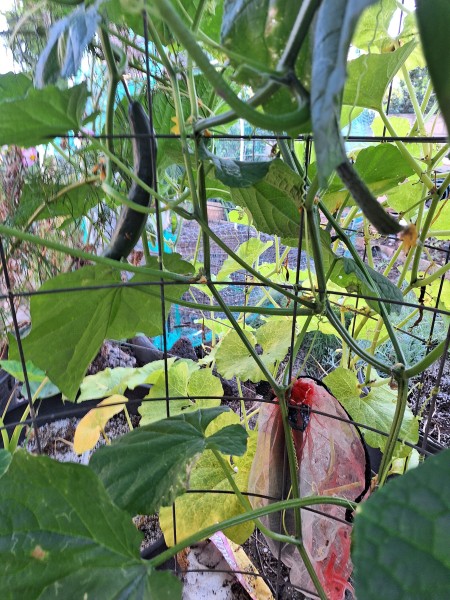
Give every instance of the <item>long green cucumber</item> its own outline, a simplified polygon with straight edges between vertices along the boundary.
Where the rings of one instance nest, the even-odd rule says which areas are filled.
[[[156,142],[151,132],[149,119],[140,102],[133,101],[129,106],[129,120],[132,137],[134,168],[137,176],[150,187],[154,187],[152,158],[156,163],[156,155],[157,149]],[[126,259],[137,243],[145,226],[148,215],[138,212],[127,206],[123,206],[109,244],[102,254],[106,257],[117,260]],[[150,194],[133,181],[127,198],[138,205],[148,207],[150,202]]]

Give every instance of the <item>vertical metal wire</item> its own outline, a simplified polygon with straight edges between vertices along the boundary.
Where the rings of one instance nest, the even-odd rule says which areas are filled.
[[[440,390],[440,383],[443,375],[445,363],[447,359],[447,356],[450,344],[450,328],[449,326],[447,333],[446,341],[444,351],[440,361],[439,369],[436,380],[434,384],[434,388],[432,396],[428,413],[428,417],[423,436],[422,445],[422,449],[426,449],[428,437],[431,425],[431,420],[435,409],[436,401],[438,395]]]
[[[298,302],[297,298],[301,264],[303,237],[303,232],[305,223],[304,214],[304,207],[300,215],[300,226],[297,250],[295,282],[295,293],[296,299],[294,300],[293,315],[290,344],[290,352],[288,368],[288,381],[291,382],[295,358],[294,355],[295,337]],[[311,142],[310,136],[307,136],[305,143],[304,174],[303,191],[305,191],[307,177],[310,158]],[[278,560],[277,573],[276,594],[276,598],[280,598],[281,564],[281,555],[282,545],[279,544],[277,560]],[[283,500],[284,498],[284,491],[286,488],[286,480],[288,471],[287,464],[287,452],[285,451],[284,455],[282,480]],[[281,530],[282,516],[280,512],[279,519],[279,527]]]
[[[36,420],[36,415],[33,404],[25,358],[18,324],[17,315],[14,304],[14,295],[12,290],[3,243],[0,236],[0,255],[4,278],[7,291],[10,308],[13,321],[14,331],[17,343],[21,365],[22,367],[26,392],[33,428],[35,433],[36,447],[39,454],[41,454],[42,450],[38,426]]]
[[[421,393],[420,393],[423,389],[423,385],[424,383],[426,370],[421,373],[417,396],[413,412],[416,416],[419,411],[419,406],[421,398]],[[437,318],[437,312],[434,312],[430,329],[426,351],[426,355],[428,355],[430,351],[430,346],[432,339]],[[438,309],[445,279],[445,275],[441,278],[435,304],[435,308]],[[445,264],[447,264],[449,260],[450,256],[450,243],[447,248],[445,260]]]
[[[145,53],[146,71],[147,97],[150,127],[152,139],[151,154],[156,147],[156,141],[153,123],[153,108],[150,69],[149,42],[148,27],[148,16],[145,3],[143,14]],[[164,376],[166,403],[166,411],[167,417],[170,417],[170,397],[168,367],[168,359],[167,355],[168,349],[166,325],[166,318],[164,278],[161,275],[160,284],[161,314],[163,349]],[[160,206],[158,199],[154,197],[158,253],[158,263],[159,269],[163,274],[163,259],[164,239],[162,229]],[[151,156],[152,166],[153,183],[155,191],[157,192],[157,166],[156,162],[157,156]],[[175,504],[172,504],[172,511],[174,543],[177,544],[176,517]],[[175,560],[175,573],[177,569],[177,564]]]

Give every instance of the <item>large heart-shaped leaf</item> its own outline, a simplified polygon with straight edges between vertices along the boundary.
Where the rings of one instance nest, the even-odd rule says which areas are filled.
[[[140,274],[135,275],[131,281],[144,284],[136,287],[120,287],[120,272],[101,266],[87,266],[77,271],[59,275],[42,285],[41,291],[64,290],[55,294],[40,294],[33,297],[31,303],[32,332],[23,340],[25,354],[37,367],[41,368],[68,398],[73,400],[87,368],[98,352],[105,338],[120,339],[133,336],[138,332],[143,332],[152,337],[162,332],[161,315],[161,301],[159,291],[155,286],[146,286],[144,282],[155,281],[156,277]],[[190,265],[180,259],[179,255],[169,255],[165,261],[166,266],[180,272],[190,270]],[[179,298],[187,289],[187,285],[180,284],[170,287],[171,298]],[[157,259],[152,259],[150,266],[157,269]],[[100,286],[99,290],[85,290],[93,286]],[[18,351],[12,338],[13,354]],[[80,289],[76,291],[64,292],[65,288]],[[166,303],[166,314],[171,304]]]
[[[216,459],[212,451],[207,450],[201,456],[190,472],[189,483],[189,490],[211,490],[211,493],[190,493],[182,495],[175,501],[177,542],[182,540],[207,526],[243,513],[244,509],[235,494],[221,494],[213,492],[233,491],[220,464]],[[249,432],[248,449],[242,457],[233,457],[232,462],[234,482],[242,492],[248,491],[248,479],[256,448],[256,431]],[[173,512],[171,507],[162,507],[159,512],[160,523],[167,545],[172,546],[174,542],[173,527]],[[252,521],[226,530],[226,535],[235,542],[241,544],[251,535],[254,527]],[[229,412],[221,415],[208,426],[206,433],[210,435],[221,428],[239,423],[239,417],[235,413]],[[228,465],[231,473],[230,457],[223,457]]]
[[[324,382],[354,420],[358,422],[367,424],[389,434],[395,411],[397,399],[397,393],[389,387],[389,379],[382,386],[380,380],[366,396],[362,397],[358,379],[353,371],[339,367],[324,378]],[[408,442],[415,444],[418,440],[418,420],[412,413],[411,409],[407,406],[399,437]],[[387,437],[369,430],[362,430],[364,437],[369,445],[376,448],[384,449]],[[411,448],[398,442],[395,448],[394,454],[397,458],[406,456],[411,452]]]
[[[449,591],[450,571],[449,535],[450,525],[450,450],[446,450],[437,456],[427,459],[424,464],[391,481],[357,508],[352,538],[352,557],[354,568],[355,591],[358,598],[366,600],[377,600],[381,598],[401,600],[447,600]]]
[[[247,436],[245,429],[239,425],[230,425],[208,436],[205,432],[210,422],[229,409],[225,407],[218,407],[190,412],[156,422],[137,429],[112,442],[110,446],[101,448],[93,455],[90,465],[99,476],[115,503],[132,514],[150,514],[163,505],[170,505],[177,496],[185,491],[187,480],[187,470],[197,455],[210,448],[214,448],[225,454],[241,455],[245,453]]]
[[[352,41],[352,45],[367,51],[373,52],[374,48],[381,49],[391,40],[389,33],[389,28],[394,14],[398,7],[397,6],[396,0],[378,0],[375,4],[365,9],[358,22]]]
[[[189,365],[188,361],[178,361],[168,369],[169,389],[169,395],[176,398],[170,400],[170,416],[174,416],[186,411],[192,411],[201,408],[208,408],[220,406],[221,400],[213,396],[223,396],[223,388],[219,378],[214,376],[210,368],[201,368],[197,362]],[[140,423],[141,426],[163,419],[167,416],[167,405],[165,400],[158,400],[150,402],[143,402],[139,409],[142,419]],[[162,368],[159,372],[155,372],[149,382],[153,384],[149,394],[145,397],[149,399],[165,397],[166,391],[165,372]],[[195,400],[195,396],[207,396],[211,395],[213,399],[205,399]]]
[[[222,376],[226,378],[238,377],[243,380],[249,380],[256,382],[266,379],[261,370],[236,332],[232,330],[222,341],[216,353],[216,363],[217,369]],[[286,356],[290,343],[292,327],[292,321],[287,318],[272,318],[256,330],[254,335],[247,331],[245,333],[249,341],[255,348],[258,343],[261,349],[260,357],[265,366],[270,370],[274,369],[275,364]]]
[[[416,42],[412,40],[392,52],[378,54],[372,53],[362,56],[348,63],[348,78],[345,86],[343,98],[343,103],[354,106],[358,106],[380,110],[386,90],[392,79],[399,70],[416,46]]]
[[[255,226],[258,230],[266,233],[278,235],[284,238],[289,238],[291,244],[295,246],[298,242],[300,223],[300,209],[302,205],[303,193],[303,179],[280,160],[276,159],[270,163],[268,171],[264,178],[249,187],[241,188],[231,188],[231,198],[236,205],[248,208],[253,218]]]
[[[79,130],[87,98],[87,89],[84,83],[62,90],[54,86],[49,86],[44,89],[40,90],[30,88],[26,93],[13,97],[9,96],[6,100],[0,100],[0,111],[2,117],[0,121],[0,145],[7,144],[13,144],[26,147],[48,142],[54,137],[65,133],[71,130]],[[18,87],[23,91],[23,76],[20,76]]]
[[[118,597],[129,600],[170,599],[181,598],[181,584],[172,574],[153,571],[149,563],[140,559],[139,549],[142,537],[133,524],[129,515],[112,503],[102,484],[90,468],[75,464],[57,462],[47,457],[35,457],[20,449],[14,455],[8,470],[1,479],[0,494],[0,581],[3,599],[73,598],[76,589],[76,597],[106,600]]]
[[[404,180],[413,173],[411,166],[406,162],[398,149],[393,144],[379,144],[379,145],[362,149],[358,154],[354,165],[355,169],[364,180],[369,189],[375,196],[379,196],[391,189]],[[335,212],[342,204],[349,194],[337,176],[334,176],[326,191],[323,196],[323,201],[326,206],[331,212]],[[311,173],[315,173],[315,165],[312,165]]]

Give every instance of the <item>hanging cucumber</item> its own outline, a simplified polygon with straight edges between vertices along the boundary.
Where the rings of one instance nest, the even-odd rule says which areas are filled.
[[[131,134],[139,137],[132,137],[134,168],[137,176],[150,187],[154,186],[153,173],[153,163],[156,159],[157,148],[155,139],[151,136],[151,132],[149,119],[142,106],[139,102],[132,102],[129,107],[129,119]],[[115,229],[108,246],[103,253],[104,256],[115,260],[126,259],[137,243],[145,226],[148,215],[134,210],[128,206],[123,206]],[[149,207],[150,194],[133,181],[128,194],[129,200],[141,206]]]

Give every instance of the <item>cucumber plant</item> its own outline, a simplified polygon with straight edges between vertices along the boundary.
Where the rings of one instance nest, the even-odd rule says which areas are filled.
[[[112,396],[141,383],[152,383],[154,410],[146,403],[143,425],[93,456],[90,466],[64,465],[20,451],[0,453],[2,531],[6,569],[0,580],[8,597],[70,594],[73,589],[103,599],[121,592],[126,598],[180,597],[180,584],[174,576],[155,569],[183,548],[222,529],[241,543],[256,526],[276,541],[296,546],[320,598],[328,597],[302,543],[301,507],[327,504],[355,508],[349,499],[319,495],[299,498],[296,455],[289,429],[288,404],[292,376],[300,375],[284,360],[288,351],[296,358],[308,333],[334,335],[340,345],[340,363],[324,381],[353,419],[377,430],[364,433],[367,443],[383,452],[373,503],[370,498],[356,514],[355,579],[356,593],[368,599],[384,577],[382,559],[371,580],[360,564],[371,537],[379,541],[384,532],[367,523],[391,501],[396,516],[381,523],[390,527],[396,552],[395,572],[431,557],[422,536],[419,553],[400,551],[402,506],[383,488],[395,459],[405,459],[418,439],[418,420],[409,408],[410,381],[448,353],[448,343],[437,329],[424,356],[406,356],[403,340],[432,301],[440,299],[444,326],[448,308],[447,264],[438,265],[426,247],[428,238],[448,238],[450,213],[441,199],[450,181],[443,162],[450,146],[423,137],[440,108],[448,129],[447,99],[450,73],[441,60],[442,39],[433,36],[431,5],[436,5],[441,26],[450,25],[450,9],[443,0],[417,2],[417,12],[392,0],[303,0],[194,2],[159,0],[126,3],[115,0],[92,2],[51,0],[60,11],[37,62],[35,82],[28,73],[0,75],[0,143],[21,146],[51,143],[58,169],[70,164],[73,180],[37,210],[25,193],[19,200],[26,220],[0,224],[11,257],[20,242],[48,249],[87,263],[46,280],[31,300],[32,331],[22,341],[25,356],[73,402],[80,388],[82,397]],[[252,509],[245,495],[256,439],[243,399],[242,421],[216,402],[219,389],[212,366],[225,378],[269,382],[279,404],[292,487],[290,499]],[[211,334],[211,350],[201,366],[178,360],[83,379],[104,338],[122,339],[143,332],[150,337],[163,334],[162,316],[174,303],[198,311]],[[164,213],[199,225],[197,250],[191,264],[176,253],[150,257],[146,228],[151,219],[160,231]],[[214,197],[233,202],[256,236],[237,248],[230,248],[208,223],[207,200]],[[262,135],[279,137],[273,155],[251,163],[226,153],[217,138],[244,126],[243,120]],[[130,516],[159,510],[169,549],[149,562],[139,558],[139,538]],[[362,110],[372,110],[373,129],[391,141],[349,151],[341,130],[353,127]],[[233,491],[233,501],[222,505],[205,500],[205,522],[191,518],[193,494],[185,494],[188,469],[197,487]],[[387,115],[386,93],[397,73],[402,75],[415,111],[414,123]],[[246,269],[247,298],[263,290],[255,302],[229,306],[220,294],[232,273]],[[437,547],[441,562],[423,582],[422,596],[441,596],[448,563],[444,543]],[[404,484],[412,507],[411,478],[433,483],[448,459],[448,452],[397,484],[399,497]],[[295,537],[266,529],[261,517],[291,509],[295,514]],[[380,270],[372,246],[380,234],[399,235],[403,243]],[[81,218],[102,235],[98,251],[66,239]],[[426,57],[431,79],[420,103],[409,72]],[[37,235],[35,224],[42,217],[63,230],[60,242]],[[391,597],[411,598],[411,581],[389,578]],[[367,260],[363,261],[347,229],[361,221]],[[81,145],[65,147],[55,138],[66,132],[83,132]],[[228,255],[218,274],[211,268],[212,243]],[[110,237],[99,216],[104,212],[117,211],[117,227]],[[82,205],[77,194],[82,184],[96,189],[96,200]],[[146,264],[126,261],[141,236]],[[301,248],[307,266],[293,270],[288,255]],[[174,502],[183,524],[178,538],[170,519]],[[89,54],[92,74],[81,78],[85,49]],[[272,242],[276,261],[264,262],[262,254]],[[82,550],[87,541],[96,561],[85,562]],[[400,32],[393,38],[389,31],[401,11]],[[10,357],[19,358],[14,337],[10,335]],[[162,135],[157,152],[152,126]],[[134,161],[125,141],[131,132]],[[132,275],[128,285],[121,285],[123,272]],[[85,497],[95,498],[95,507],[86,507]],[[437,186],[435,173],[439,166],[444,172]],[[59,518],[69,512],[74,517],[67,523]],[[37,8],[21,20],[36,18]],[[129,132],[124,107],[129,103]],[[350,46],[357,58],[348,59]],[[261,319],[252,326],[253,313]]]

